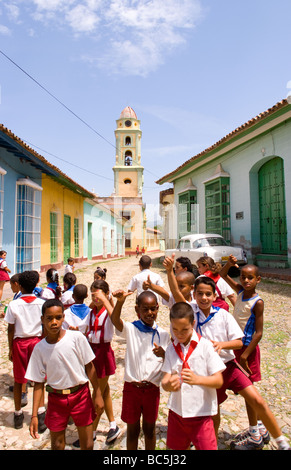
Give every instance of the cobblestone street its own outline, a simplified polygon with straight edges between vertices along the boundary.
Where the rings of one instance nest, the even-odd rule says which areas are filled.
[[[261,359],[262,381],[258,387],[276,417],[283,432],[290,442],[291,434],[290,399],[290,381],[291,347],[290,336],[291,284],[283,281],[274,281],[269,279],[261,281],[258,290],[265,302],[264,336],[260,344],[261,352]],[[7,325],[3,320],[3,309],[1,309],[0,330],[1,355],[0,362],[0,450],[13,449],[17,450],[50,449],[50,442],[48,429],[38,440],[34,440],[30,437],[28,427],[31,415],[32,397],[32,387],[28,388],[28,405],[23,408],[25,418],[23,429],[15,430],[13,426],[13,414],[14,410],[13,393],[9,391],[9,386],[13,385],[12,365],[8,358]],[[116,374],[109,379],[116,421],[123,433],[110,447],[106,446],[105,441],[108,430],[108,423],[105,413],[101,419],[94,448],[101,450],[109,449],[118,450],[126,449],[126,426],[120,419],[123,383],[124,359],[126,343],[115,335],[112,345],[115,354],[117,366]],[[134,274],[138,272],[138,261],[134,256],[129,258],[89,264],[82,268],[78,265],[75,271],[78,283],[86,284],[89,289],[93,279],[93,273],[97,266],[107,267],[107,280],[112,291],[121,288],[126,289],[129,281]],[[219,449],[228,449],[227,443],[233,435],[247,427],[248,423],[243,399],[229,392],[229,398],[222,406],[221,411],[222,417],[219,438]],[[168,394],[162,390],[159,415],[157,423],[157,449],[166,449],[167,416],[168,412],[166,405]],[[127,297],[123,313],[123,319],[131,321],[135,319],[134,305],[135,295]],[[158,324],[169,331],[168,309],[161,304],[158,317]],[[74,449],[71,445],[77,437],[77,432],[74,424],[69,424],[67,432],[67,449]],[[157,254],[153,257],[153,271],[160,273],[167,286],[167,277]],[[272,439],[269,445],[264,449],[277,449]],[[140,448],[144,449],[144,443],[141,437]]]

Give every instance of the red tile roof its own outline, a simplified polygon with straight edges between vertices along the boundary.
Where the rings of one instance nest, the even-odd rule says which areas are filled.
[[[183,168],[190,163],[214,150],[223,144],[224,144],[231,140],[232,138],[237,136],[253,126],[257,124],[265,118],[270,116],[279,110],[283,108],[288,106],[288,101],[285,99],[276,104],[272,107],[256,116],[237,128],[217,142],[208,148],[199,153],[188,160],[178,167],[173,171],[167,174],[155,182],[158,184],[162,184],[165,183],[167,179],[171,176],[175,175],[175,173]]]

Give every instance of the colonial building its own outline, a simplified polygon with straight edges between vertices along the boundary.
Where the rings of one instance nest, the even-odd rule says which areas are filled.
[[[116,146],[115,165],[113,166],[114,180],[114,188],[111,196],[98,198],[99,202],[117,212],[121,218],[126,220],[124,226],[125,248],[125,254],[134,254],[137,246],[141,249],[146,246],[146,222],[145,205],[142,198],[143,178],[143,172],[144,168],[141,164],[141,141],[142,133],[137,115],[131,107],[126,107],[121,113],[119,118],[116,122],[115,138]]]
[[[7,251],[7,263],[13,274],[32,269],[40,271],[53,267],[59,268],[65,264],[70,256],[79,261],[89,258],[102,258],[113,257],[123,254],[122,233],[122,219],[112,210],[102,208],[96,200],[96,195],[85,189],[31,148],[22,140],[2,125],[0,125],[0,249]],[[84,217],[87,222],[84,226]]]
[[[265,267],[271,266],[282,267],[291,267],[291,106],[287,100],[284,100],[242,125],[213,145],[158,180],[157,184],[173,183],[172,194],[161,192],[161,201],[163,208],[165,238],[170,246],[173,240],[189,233],[211,232],[221,234],[232,244],[241,246],[247,253],[249,261]],[[170,198],[173,197],[172,207],[167,206]],[[169,224],[169,214],[172,220]]]

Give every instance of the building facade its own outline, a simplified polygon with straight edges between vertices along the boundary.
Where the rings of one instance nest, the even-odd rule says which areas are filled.
[[[264,267],[268,266],[285,267],[291,266],[291,184],[288,177],[291,173],[291,107],[285,99],[235,130],[212,146],[184,163],[180,167],[158,180],[158,184],[173,183],[173,206],[171,210],[176,239],[189,233],[217,233],[223,235],[229,243],[241,246],[247,253],[249,261]],[[169,233],[165,234],[169,240],[174,239]],[[169,230],[169,221],[164,227]]]

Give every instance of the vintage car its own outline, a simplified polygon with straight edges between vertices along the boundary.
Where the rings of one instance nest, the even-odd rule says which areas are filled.
[[[191,261],[193,266],[196,266],[196,262],[200,257],[207,256],[212,258],[216,262],[223,264],[225,264],[231,254],[237,258],[237,265],[245,265],[247,262],[246,252],[240,247],[230,246],[221,235],[208,233],[206,234],[192,234],[182,237],[179,241],[176,249],[171,249],[165,250],[165,256],[172,256],[172,253],[175,253],[175,260],[179,257],[188,257]]]

